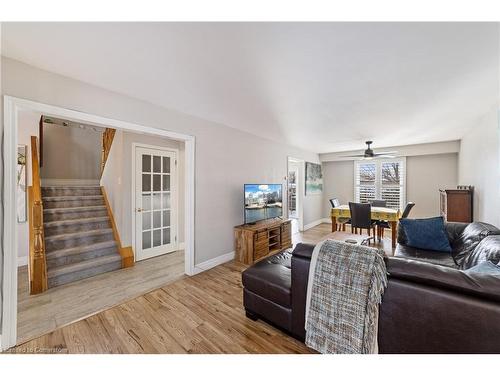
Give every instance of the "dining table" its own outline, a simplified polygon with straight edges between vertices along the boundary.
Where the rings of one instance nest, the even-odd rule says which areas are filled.
[[[371,220],[377,220],[386,221],[390,224],[391,228],[392,246],[394,249],[396,246],[396,242],[397,228],[398,222],[401,216],[401,212],[399,209],[395,209],[386,207],[377,207],[371,206]],[[331,209],[332,232],[335,232],[337,228],[337,218],[350,218],[351,216],[349,205],[341,205]]]

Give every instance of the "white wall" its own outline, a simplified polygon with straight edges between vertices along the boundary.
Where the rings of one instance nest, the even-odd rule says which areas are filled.
[[[102,132],[96,132],[89,127],[82,129],[74,125],[66,127],[60,125],[44,123],[43,128],[43,168],[41,168],[41,177],[43,180],[52,179],[61,179],[66,180],[70,179],[85,180],[99,180],[100,176],[101,153],[102,149]]]
[[[458,180],[458,156],[455,152],[451,154],[429,155],[415,156],[407,157],[406,161],[407,175],[407,187],[406,196],[408,202],[413,201],[415,205],[412,210],[410,216],[418,218],[440,216],[440,198],[439,189],[446,188],[455,188]]]
[[[323,162],[322,165],[323,173],[324,201],[323,205],[325,218],[329,218],[331,205],[328,199],[338,198],[341,204],[348,204],[349,201],[353,201],[354,197],[354,161],[336,161],[334,162]]]
[[[28,111],[23,111],[19,113],[18,122],[18,145],[27,145],[27,153],[26,172],[27,186],[32,186],[32,179],[31,146],[31,136],[38,136],[39,130],[39,121],[41,114],[39,113]],[[28,221],[21,223],[17,223],[18,231],[18,265],[26,265],[29,251],[29,226]]]
[[[112,145],[101,181],[101,183],[105,188],[113,213],[123,247],[132,246],[132,231],[134,230],[132,226],[132,196],[134,189],[132,186],[132,165],[134,162],[134,156],[132,153],[132,143],[139,143],[170,148],[177,149],[179,152],[177,169],[178,171],[178,220],[179,224],[178,229],[178,243],[184,242],[184,211],[185,189],[184,160],[184,143],[161,137],[155,137],[147,135],[117,130]]]
[[[319,158],[317,154],[291,147],[283,143],[270,141],[232,128],[174,111],[49,72],[3,57],[2,65],[4,81],[2,92],[4,94],[121,120],[196,136],[195,183],[195,263],[197,264],[233,251],[233,227],[243,222],[243,211],[242,188],[244,183],[252,182],[283,183],[287,170],[287,157],[290,156],[312,162],[319,163]],[[323,218],[322,195],[304,197],[304,225]]]
[[[455,187],[457,183],[457,179],[458,157],[456,153],[451,153],[447,154],[412,156],[406,157],[406,176],[407,180],[406,193],[406,201],[414,201],[416,204],[411,213],[410,217],[430,217],[439,215],[439,189],[445,187]],[[346,204],[354,199],[354,161],[333,161],[331,162],[323,162],[324,184],[325,188],[324,195],[324,217],[329,217],[330,207],[329,199],[335,197],[339,199],[342,204]]]
[[[500,195],[499,184],[500,180],[499,165],[499,145],[498,112],[495,108],[482,118],[478,122],[476,127],[462,138],[459,156],[459,169],[458,178],[460,185],[474,185],[474,220],[486,222],[493,224],[500,227]]]

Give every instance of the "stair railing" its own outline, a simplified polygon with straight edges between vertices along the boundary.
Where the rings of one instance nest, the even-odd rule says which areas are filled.
[[[102,136],[102,145],[101,166],[101,176],[103,174],[107,159],[109,155],[114,137],[116,132],[116,129],[108,128],[106,128]]]
[[[43,223],[43,207],[41,189],[41,183],[39,165],[39,159],[37,147],[37,137],[31,136],[31,143],[32,180],[32,186],[28,188],[29,220],[29,276],[30,294],[38,294],[48,290],[46,258]]]

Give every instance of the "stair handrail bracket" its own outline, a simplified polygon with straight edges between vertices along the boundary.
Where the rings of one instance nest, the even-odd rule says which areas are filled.
[[[39,161],[36,136],[31,136],[31,143],[32,179],[32,185],[29,189],[29,221],[30,241],[29,262],[30,294],[38,294],[48,290],[46,257],[43,220],[43,206],[41,190],[41,183],[39,165]]]

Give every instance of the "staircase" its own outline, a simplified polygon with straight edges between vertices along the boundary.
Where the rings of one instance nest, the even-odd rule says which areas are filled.
[[[49,288],[69,283],[75,281],[122,268],[122,260],[117,242],[115,241],[110,219],[100,186],[57,186],[55,187],[42,187],[43,215],[48,285]]]

